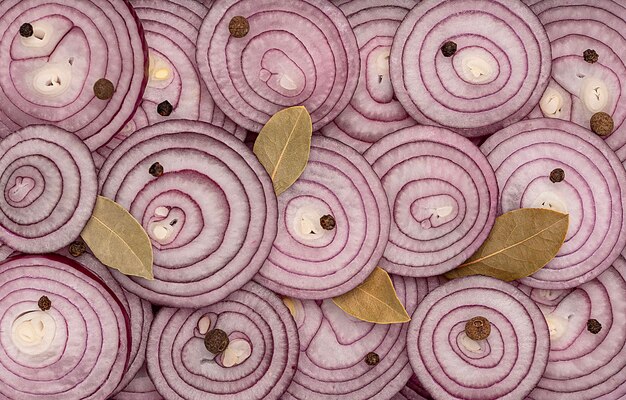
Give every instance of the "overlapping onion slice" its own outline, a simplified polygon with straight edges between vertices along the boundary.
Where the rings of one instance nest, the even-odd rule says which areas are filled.
[[[380,266],[392,273],[409,276],[434,276],[455,268],[472,255],[487,237],[495,220],[497,205],[497,183],[491,166],[480,150],[465,138],[444,128],[424,126],[406,128],[386,136],[372,146],[364,155],[380,178],[386,193],[392,213],[392,223],[390,235]]]
[[[555,400],[564,399],[598,400],[621,399],[626,393],[626,320],[626,260],[620,256],[612,266],[595,279],[571,290],[556,290],[534,289],[521,285],[521,289],[530,295],[544,313],[550,332],[551,346],[547,368],[542,378],[528,398],[537,400],[546,399]],[[596,320],[601,326],[600,332],[588,328],[589,320]]]
[[[490,134],[526,116],[538,102],[549,81],[551,59],[550,44],[544,28],[530,9],[518,0],[447,1],[426,0],[420,2],[407,16],[398,29],[391,52],[391,78],[396,96],[410,115],[420,123],[446,126],[466,136],[481,136]],[[441,47],[449,41],[456,43],[456,53],[450,57],[444,56]]]
[[[389,72],[391,46],[396,30],[407,13],[416,4],[416,0],[349,0],[347,1],[334,1],[346,15],[354,31],[359,46],[361,66],[359,83],[350,103],[343,112],[321,130],[322,134],[340,140],[361,152],[365,151],[373,143],[385,135],[405,127],[417,124],[406,112],[402,106],[395,98]]]
[[[222,129],[202,122],[177,120],[164,122],[141,129],[127,138],[110,154],[99,175],[102,194],[128,209],[142,225],[152,240],[154,255],[154,281],[129,277],[114,270],[114,275],[124,288],[154,303],[173,306],[200,307],[220,300],[249,281],[260,268],[270,251],[277,229],[276,197],[269,177],[252,152],[240,141]],[[157,162],[164,173],[156,178],[150,171],[158,175]]]
[[[532,276],[522,279],[523,283],[533,287],[548,289],[561,289],[574,287],[594,278],[608,268],[623,250],[626,243],[626,172],[617,157],[602,139],[588,130],[570,122],[557,119],[542,118],[518,122],[490,137],[481,147],[495,171],[500,190],[499,207],[501,213],[524,207],[535,207],[548,208],[569,214],[569,228],[565,242],[556,257]],[[560,168],[565,175],[562,181],[551,181],[551,173]]]
[[[27,253],[42,253],[55,251],[72,242],[80,233],[91,216],[96,200],[98,187],[94,164],[87,146],[76,136],[59,128],[50,125],[25,127],[0,141],[0,189],[3,193],[0,205],[0,241],[12,248]]]
[[[0,299],[2,311],[0,337],[0,398],[27,400],[56,398],[65,400],[82,399],[100,400],[107,398],[120,383],[130,358],[130,323],[124,305],[111,289],[94,274],[72,260],[58,255],[12,257],[0,264]],[[44,296],[48,298],[50,308],[46,310]]]
[[[0,261],[2,261],[4,260],[12,254],[14,250],[10,248],[5,244],[0,242]]]
[[[158,393],[144,365],[132,379],[132,380],[124,389],[124,390],[114,396],[111,400],[161,400],[163,399]]]
[[[474,276],[451,281],[429,293],[416,310],[410,323],[407,336],[407,348],[411,365],[424,388],[436,399],[488,399],[515,400],[524,398],[536,385],[546,367],[550,343],[547,326],[540,309],[522,291],[507,283],[488,277]],[[485,317],[490,323],[491,333],[485,340],[472,340],[465,332],[465,324],[474,317]]]
[[[147,50],[141,26],[128,2],[123,0],[6,0],[0,4],[0,99],[2,105],[1,122],[11,131],[33,124],[53,124],[73,133],[83,140],[92,151],[105,144],[121,129],[132,116],[140,101],[146,84]],[[107,79],[115,89],[110,99],[102,100],[94,94],[94,84],[101,79]],[[32,25],[33,35],[29,37],[20,36],[20,27],[27,23]],[[7,134],[3,128],[0,133]]]
[[[533,1],[532,8],[544,25],[551,43],[552,51],[552,79],[539,104],[531,115],[565,119],[589,129],[591,116],[597,112],[605,112],[612,116],[615,128],[612,135],[607,138],[607,143],[615,150],[622,161],[626,159],[626,50],[626,4],[618,0],[541,0]],[[593,49],[598,55],[597,62],[591,63],[585,61],[583,52]]]
[[[118,392],[125,388],[131,381],[135,375],[144,364],[148,334],[153,318],[152,308],[150,303],[127,291],[123,290],[119,284],[113,277],[110,269],[103,265],[99,260],[89,253],[84,253],[77,257],[72,256],[67,249],[63,249],[58,253],[68,258],[73,259],[96,274],[108,287],[116,296],[123,305],[128,315],[130,323],[129,327],[131,336],[129,361],[127,369],[122,380],[115,391]]]
[[[295,183],[278,197],[279,221],[279,230],[271,252],[255,280],[276,292],[292,297],[307,299],[324,299],[340,295],[356,287],[366,279],[377,265],[386,245],[389,232],[389,211],[385,194],[378,178],[366,160],[355,150],[337,140],[315,135],[312,140],[309,159],[306,169]],[[321,219],[333,217],[335,228],[328,230],[322,227]]]
[[[359,60],[357,43],[348,21],[339,9],[326,0],[295,0],[280,2],[272,0],[223,0],[214,3],[204,21],[198,39],[197,61],[203,78],[218,107],[238,124],[249,130],[258,132],[274,113],[288,106],[304,105],[311,115],[314,131],[320,128],[335,118],[348,104],[355,90],[359,76]],[[229,25],[233,17],[244,17],[249,25],[249,32],[243,37],[231,36]]]
[[[382,325],[361,321],[347,314],[339,308],[329,299],[321,301],[290,299],[300,338],[300,357],[296,374],[287,392],[283,397],[284,400],[305,399],[328,400],[373,400],[390,399],[405,386],[412,373],[405,348],[407,324]],[[437,283],[436,278],[420,279],[392,276],[392,280],[399,298],[409,313],[413,312],[418,304]],[[379,361],[376,365],[368,365],[364,359],[370,352],[378,355]]]
[[[297,329],[288,309],[276,295],[254,282],[249,282],[242,288],[216,304],[195,310],[187,309],[162,308],[156,316],[150,334],[147,352],[148,371],[159,393],[166,399],[198,399],[267,400],[278,399],[284,393],[295,372],[299,354],[298,350],[299,344]],[[211,336],[216,330],[220,330],[230,338],[226,351],[216,356],[205,347],[205,338]],[[248,351],[238,352],[242,345]],[[228,360],[235,352],[236,360]]]

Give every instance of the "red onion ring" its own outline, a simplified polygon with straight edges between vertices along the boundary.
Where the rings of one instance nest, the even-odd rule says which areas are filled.
[[[398,27],[409,10],[415,6],[417,0],[351,0],[339,2],[335,0],[334,4],[339,6],[347,17],[353,29],[359,46],[361,66],[359,83],[350,103],[343,112],[321,130],[322,134],[339,140],[362,152],[383,136],[405,127],[417,124],[407,113],[395,97],[389,74],[389,58],[392,41]]]
[[[535,387],[546,367],[550,342],[546,323],[540,310],[525,294],[512,285],[490,277],[473,276],[453,280],[429,293],[413,314],[407,333],[407,348],[411,365],[422,385],[436,399],[500,399],[505,400],[522,399]],[[467,321],[478,316],[486,318],[491,323],[491,335],[486,339],[475,342],[463,332]]]
[[[132,381],[119,393],[112,398],[112,400],[163,400],[163,398],[158,394],[144,364],[132,379]]]
[[[473,254],[487,237],[495,221],[498,189],[495,176],[489,163],[477,147],[461,136],[441,127],[417,126],[403,129],[386,136],[371,147],[364,155],[380,178],[386,193],[392,213],[392,225],[388,243],[380,263],[381,267],[392,273],[409,276],[432,276],[444,273],[458,266]]]
[[[271,252],[255,280],[274,291],[292,297],[304,299],[323,299],[337,296],[355,288],[367,278],[377,265],[387,242],[389,227],[389,212],[385,194],[378,178],[366,160],[355,150],[336,140],[316,135],[312,139],[309,159],[306,169],[295,183],[278,197],[279,221],[279,230]],[[322,227],[320,219],[325,216],[332,216],[336,225],[334,229],[328,231]]]
[[[521,289],[530,294],[545,315],[550,331],[551,348],[547,367],[542,378],[528,398],[537,400],[546,399],[555,400],[564,399],[621,399],[626,393],[626,326],[623,322],[626,317],[626,260],[620,256],[612,266],[596,278],[572,290],[544,290],[521,286]],[[588,330],[587,324],[593,318],[601,324],[601,330],[595,334]]]
[[[79,138],[55,126],[28,126],[0,141],[0,187],[3,193],[3,200],[0,204],[0,241],[14,249],[26,253],[42,253],[55,251],[69,244],[78,237],[91,216],[97,196],[97,179],[93,162],[88,148]]]
[[[294,0],[286,2],[278,2],[271,0],[223,0],[213,4],[201,28],[197,44],[197,60],[203,78],[218,107],[236,123],[249,130],[259,132],[272,115],[287,106],[304,105],[311,115],[314,131],[332,121],[348,104],[357,86],[360,65],[357,43],[350,25],[340,10],[328,1],[318,0]],[[245,17],[249,24],[249,33],[241,38],[231,37],[228,24],[235,15]]]
[[[612,264],[626,245],[626,172],[617,157],[600,137],[571,122],[555,119],[542,118],[518,122],[490,137],[481,147],[495,171],[500,190],[499,209],[501,213],[524,207],[541,207],[569,213],[569,229],[565,242],[556,257],[540,270],[521,281],[529,286],[546,289],[563,289],[577,286],[596,277]],[[553,183],[550,178],[551,172],[558,168],[564,170],[564,181]]]
[[[396,33],[391,55],[391,78],[396,96],[410,115],[419,123],[446,126],[467,137],[489,135],[526,116],[538,102],[549,81],[551,58],[550,46],[544,27],[530,9],[517,0],[442,1],[438,0],[423,0],[406,17]],[[456,43],[457,50],[453,57],[446,58],[440,48],[449,41]]]
[[[216,302],[241,287],[257,273],[270,251],[277,231],[276,199],[270,178],[254,155],[244,144],[222,129],[202,122],[179,120],[172,120],[147,127],[136,132],[126,139],[110,154],[99,175],[102,195],[112,199],[126,208],[142,225],[152,240],[154,256],[154,281],[126,276],[114,270],[114,275],[124,288],[156,304],[186,307],[198,307]],[[156,178],[148,172],[155,163],[162,164],[164,174]]]
[[[100,400],[108,397],[119,384],[128,365],[130,335],[128,315],[120,299],[94,274],[70,259],[56,255],[11,257],[0,265],[0,299],[3,311],[0,322],[4,328],[0,332],[0,397],[14,399],[40,399],[61,398],[65,400],[80,399]],[[42,312],[37,304],[44,295],[50,299],[51,309]]]
[[[53,124],[73,133],[83,140],[92,151],[108,142],[132,116],[140,101],[146,82],[147,50],[141,26],[127,0],[4,0],[0,6],[0,37],[5,38],[0,43],[0,102],[3,106],[2,122],[11,132],[25,126],[37,124]],[[93,86],[100,79],[106,79],[112,83],[115,90],[110,100],[101,100],[95,97]],[[33,26],[34,34],[27,38],[20,36],[20,26],[27,22]]]
[[[405,386],[412,373],[406,351],[406,336],[407,324],[397,324],[385,325],[368,323],[349,316],[328,299],[321,301],[308,300],[304,301],[295,300],[295,318],[300,338],[300,357],[296,374],[283,400],[307,399],[326,400],[355,400],[390,399]],[[391,275],[399,299],[410,314],[415,310],[419,301],[425,297],[429,288],[437,285],[438,281],[434,278],[422,279],[406,278]],[[380,361],[375,365],[368,365],[364,359],[369,352],[377,353]]]
[[[167,399],[221,399],[226,397],[233,400],[267,400],[278,399],[287,388],[294,374],[298,358],[299,341],[295,323],[287,308],[275,294],[254,282],[250,282],[221,302],[197,310],[164,308],[156,315],[150,334],[147,352],[148,371],[160,395]],[[210,320],[210,325],[205,325],[206,330],[220,329],[228,335],[231,345],[235,336],[249,342],[251,354],[239,364],[229,367],[223,366],[219,356],[215,357],[204,347],[204,335],[200,330],[203,320]]]

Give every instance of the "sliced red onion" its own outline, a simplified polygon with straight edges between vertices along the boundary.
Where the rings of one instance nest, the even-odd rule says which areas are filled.
[[[407,386],[391,398],[391,400],[428,400],[429,398],[430,397],[425,397],[420,394]]]
[[[494,0],[452,1],[426,0],[420,2],[406,17],[398,29],[391,52],[391,78],[396,96],[408,113],[420,123],[446,126],[467,137],[490,134],[526,116],[538,102],[549,81],[551,60],[550,44],[544,28],[532,11],[518,0]],[[453,56],[444,57],[442,47],[448,42],[456,43],[456,51]]]
[[[409,276],[434,276],[456,268],[476,251],[487,237],[495,221],[498,189],[496,179],[491,166],[480,150],[467,139],[444,128],[424,126],[406,128],[386,136],[371,147],[364,155],[380,178],[386,193],[393,217],[390,236],[380,266],[392,273]]]
[[[565,2],[557,0],[532,1],[532,8],[544,25],[551,43],[552,51],[552,79],[533,115],[569,120],[589,130],[591,116],[597,112],[605,112],[612,116],[615,127],[613,133],[606,139],[609,146],[617,151],[621,161],[626,159],[626,93],[626,6],[622,1],[604,0],[569,0]],[[593,50],[599,55],[596,63],[585,62],[583,53],[587,50]]]
[[[0,261],[2,261],[9,257],[14,251],[14,250],[10,248],[5,244],[0,242]]]
[[[278,399],[287,388],[295,372],[299,354],[298,349],[299,343],[296,325],[287,308],[275,294],[252,281],[223,300],[211,306],[195,310],[167,308],[161,309],[155,318],[150,334],[147,353],[148,371],[160,395],[167,399],[198,399],[267,400]],[[205,338],[210,338],[216,330],[221,330],[230,340],[225,352],[215,356],[205,345]],[[225,358],[237,341],[247,343],[247,352],[238,354],[238,363],[226,367]]]
[[[529,286],[546,289],[561,289],[575,287],[596,277],[612,264],[626,245],[626,172],[615,154],[602,139],[588,130],[570,122],[557,119],[542,118],[518,122],[490,137],[481,147],[495,171],[500,190],[499,212],[504,213],[511,210],[525,207],[548,208],[569,214],[569,229],[564,243],[556,257],[533,275],[520,280]],[[551,179],[553,172],[558,172],[562,170],[564,177],[562,181]]]
[[[321,130],[322,134],[339,140],[362,152],[383,136],[402,128],[417,124],[407,113],[395,97],[389,74],[389,60],[392,41],[398,27],[409,10],[416,5],[416,0],[352,0],[340,2],[334,1],[346,15],[354,31],[359,46],[361,66],[359,83],[350,103],[343,112]]]
[[[551,347],[548,364],[543,377],[528,398],[537,400],[546,399],[553,400],[585,399],[620,400],[626,395],[626,325],[623,321],[626,317],[626,260],[620,256],[612,266],[596,278],[572,290],[556,290],[534,289],[521,285],[521,289],[528,293],[541,309],[547,322],[550,334]],[[592,319],[600,324],[599,328],[593,325]]]
[[[112,400],[164,400],[158,393],[144,365],[132,379],[132,381],[119,393],[112,398]]]
[[[0,5],[0,72],[0,100],[3,110],[0,114],[1,122],[13,131],[25,126],[37,124],[53,124],[73,133],[84,141],[92,151],[108,142],[132,116],[140,101],[146,82],[147,50],[141,26],[128,2],[123,0],[5,0]],[[112,84],[114,91],[111,98],[103,100],[95,96],[94,86],[102,78]],[[31,24],[34,32],[30,37],[21,37],[20,28],[25,23]]]
[[[148,334],[153,318],[152,308],[149,302],[141,299],[137,296],[124,290],[113,277],[110,269],[105,266],[96,258],[92,254],[84,253],[79,257],[72,256],[66,248],[59,252],[63,256],[75,260],[96,274],[108,287],[117,297],[123,305],[129,317],[131,338],[130,347],[130,355],[127,369],[122,380],[118,386],[114,393],[119,392],[127,386],[145,362],[145,357]]]
[[[271,0],[223,0],[213,4],[203,23],[198,39],[197,61],[203,78],[218,106],[238,124],[249,130],[258,132],[273,114],[286,107],[304,104],[311,115],[314,131],[331,121],[347,106],[355,90],[359,76],[359,60],[357,43],[349,23],[340,10],[328,1],[320,0],[294,0],[282,2]],[[238,38],[230,35],[229,25],[235,16],[246,18],[250,30],[245,36]]]
[[[546,367],[550,343],[547,326],[540,309],[520,290],[509,284],[493,278],[481,276],[474,276],[453,280],[429,293],[414,313],[407,333],[407,347],[411,365],[422,385],[435,399],[489,399],[516,400],[524,398],[536,385]],[[491,332],[484,340],[474,340],[465,333],[466,323],[476,317],[482,317],[489,321]]]
[[[3,193],[3,200],[0,204],[0,240],[11,248],[27,253],[42,253],[55,251],[69,244],[78,237],[92,214],[98,191],[95,167],[88,148],[78,137],[57,127],[49,125],[26,127],[12,134],[0,142],[0,188]]]
[[[156,304],[186,307],[199,307],[219,301],[251,279],[261,267],[270,251],[277,229],[276,199],[270,178],[252,152],[244,144],[222,129],[202,122],[173,120],[146,127],[129,136],[110,154],[99,175],[102,194],[123,206],[140,222],[152,240],[154,256],[154,281],[130,277],[114,271],[114,275],[124,288]],[[163,168],[163,175],[156,177],[149,172],[156,167],[157,163]]]
[[[2,313],[0,322],[4,328],[0,332],[0,397],[11,399],[88,399],[99,400],[107,398],[119,384],[128,365],[130,353],[130,322],[123,304],[111,289],[94,274],[72,260],[56,255],[22,256],[13,257],[0,264],[0,297]],[[44,296],[49,300],[46,308]]]
[[[300,339],[300,357],[296,374],[287,392],[282,399],[287,400],[299,399],[334,400],[371,400],[390,399],[405,386],[412,373],[406,351],[406,334],[407,324],[374,324],[356,319],[343,311],[329,299],[321,301],[305,300],[307,301],[294,300],[294,314]],[[397,276],[391,276],[398,297],[410,314],[414,311],[419,301],[426,296],[429,285],[436,284],[435,278],[423,279],[405,278]],[[368,353],[376,353],[380,362],[370,366],[366,361]]]
[[[302,299],[323,299],[338,296],[356,287],[366,279],[377,265],[386,245],[389,232],[389,213],[385,193],[378,178],[366,160],[355,150],[336,140],[316,135],[312,138],[309,160],[306,169],[295,183],[278,197],[279,219],[279,230],[271,252],[255,280],[278,293]],[[331,229],[323,229],[322,218],[332,218],[334,224]]]

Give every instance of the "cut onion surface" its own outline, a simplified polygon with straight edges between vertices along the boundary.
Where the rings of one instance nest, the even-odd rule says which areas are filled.
[[[55,251],[69,244],[78,237],[91,216],[96,200],[98,188],[95,167],[88,148],[82,141],[73,134],[51,125],[38,125],[24,128],[12,134],[0,142],[0,188],[3,193],[3,199],[0,203],[0,241],[14,249],[26,253],[42,253]]]
[[[521,281],[529,286],[546,289],[561,289],[574,287],[595,278],[612,264],[626,245],[626,171],[615,154],[602,139],[588,130],[570,122],[557,119],[543,118],[518,122],[490,137],[481,147],[495,171],[500,190],[499,212],[503,213],[523,207],[546,208],[569,214],[569,229],[564,243],[556,257],[540,270]]]
[[[391,400],[428,400],[429,398],[430,397],[425,397],[420,394],[407,386],[399,391]]]
[[[148,371],[159,393],[166,399],[198,399],[267,400],[278,399],[287,388],[295,372],[299,354],[299,343],[296,325],[288,309],[278,296],[254,282],[250,282],[221,301],[211,306],[195,310],[187,309],[162,308],[156,316],[150,332],[147,354]]]
[[[420,2],[407,16],[399,27],[393,43],[390,59],[391,79],[396,96],[409,114],[420,123],[445,126],[469,137],[490,134],[526,116],[538,102],[549,81],[551,60],[550,44],[544,28],[532,11],[519,0],[471,0],[452,1],[426,0]]]
[[[547,365],[550,344],[547,325],[540,310],[529,297],[512,285],[490,277],[474,276],[452,280],[429,293],[414,313],[407,333],[407,346],[410,363],[423,387],[437,400],[460,399],[489,399],[516,400],[524,398],[535,387]]]
[[[126,0],[4,0],[0,5],[0,101],[1,106],[0,125],[8,128],[0,130],[3,136],[22,127],[37,124],[53,124],[73,133],[84,141],[92,151],[104,145],[130,120],[141,100],[146,83],[147,49],[140,22]]]
[[[305,106],[311,115],[314,131],[331,121],[347,106],[357,86],[360,64],[358,46],[353,32],[346,18],[338,8],[327,0],[294,0],[286,1],[264,0],[215,0],[205,19],[198,38],[197,60],[203,78],[218,107],[236,123],[249,130],[258,132],[273,114],[286,107],[300,105]]]
[[[102,195],[115,201],[130,211],[145,229],[153,244],[154,260],[154,280],[130,277],[114,271],[114,275],[124,288],[156,304],[184,307],[199,307],[219,301],[248,282],[261,267],[271,249],[277,230],[277,205],[272,183],[264,168],[244,143],[222,129],[206,123],[180,120],[173,120],[146,127],[129,136],[110,154],[99,175]]]
[[[390,235],[380,266],[392,273],[409,276],[432,276],[444,273],[457,267],[474,253],[488,236],[496,217],[498,188],[494,173],[489,163],[480,150],[467,139],[444,128],[425,126],[417,126],[403,129],[385,137],[373,145],[364,155],[380,178],[387,196],[392,215],[392,223]]]
[[[338,5],[347,17],[354,31],[359,47],[361,62],[360,78],[355,94],[346,109],[320,132],[326,136],[335,138],[362,152],[383,136],[402,128],[417,124],[407,113],[395,97],[389,74],[390,52],[393,38],[400,23],[411,8],[415,6],[417,0],[348,0],[334,0],[334,4]]]
[[[590,400],[622,400],[626,394],[626,316],[626,260],[620,256],[612,266],[595,279],[571,290],[555,290],[535,289],[525,286],[519,286],[536,302],[543,312],[549,328],[551,345],[548,364],[543,377],[528,398],[538,400],[567,400],[571,399]]]
[[[278,293],[302,299],[324,299],[340,295],[356,287],[366,279],[377,265],[386,245],[389,232],[389,211],[385,194],[378,178],[366,160],[355,150],[336,140],[317,135],[312,138],[310,155],[306,169],[295,183],[278,197],[279,221],[279,230],[271,252],[255,280]]]
[[[292,314],[295,318],[300,338],[300,355],[297,372],[287,392],[282,399],[287,400],[299,399],[334,400],[389,400],[405,386],[412,373],[406,350],[406,336],[407,324],[374,324],[356,319],[343,311],[330,299],[321,301],[290,299]],[[421,279],[407,278],[392,275],[392,280],[399,299],[411,315],[418,303],[440,282],[435,278]]]
[[[611,135],[604,134],[610,147],[617,151],[619,157],[623,162],[626,158],[626,4],[618,0],[534,0],[531,8],[545,26],[552,48],[552,79],[541,100],[531,116],[556,118],[568,120],[589,129],[591,118],[595,113],[602,112],[609,114],[613,118],[614,128]]]
[[[119,393],[112,398],[112,400],[163,400],[163,397],[159,395],[144,365],[132,379],[132,381]]]
[[[93,273],[74,261],[58,255],[12,257],[0,264],[0,299],[3,312],[0,318],[0,359],[0,398],[27,400],[56,398],[65,400],[80,399],[100,400],[107,398],[120,383],[129,364],[131,334],[129,317],[122,302],[108,286]]]
[[[84,253],[77,257],[70,254],[67,248],[59,251],[59,254],[76,261],[96,274],[120,300],[129,317],[131,338],[130,347],[130,356],[127,369],[122,380],[115,391],[118,392],[127,386],[145,362],[145,357],[148,334],[153,318],[152,309],[150,303],[127,291],[123,290],[119,284],[113,277],[110,269],[104,265],[90,253]]]
[[[0,261],[2,261],[9,257],[9,256],[15,251],[6,245],[7,244],[0,243]]]

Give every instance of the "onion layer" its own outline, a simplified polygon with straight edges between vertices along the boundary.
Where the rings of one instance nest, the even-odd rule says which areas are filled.
[[[529,286],[547,289],[559,289],[575,287],[596,277],[612,264],[626,245],[626,172],[617,157],[598,136],[583,128],[570,122],[557,119],[542,118],[518,122],[490,137],[481,147],[495,171],[500,189],[499,209],[501,213],[524,207],[548,208],[569,214],[569,229],[565,242],[556,257],[544,267],[531,276],[520,280]],[[554,182],[549,178],[554,169],[561,169],[564,173],[564,180]]]
[[[269,177],[254,155],[244,144],[222,129],[202,122],[177,120],[160,123],[138,131],[122,142],[109,156],[99,175],[102,194],[123,206],[142,224],[152,241],[154,254],[154,281],[126,276],[114,270],[114,275],[124,288],[154,303],[173,306],[198,307],[219,301],[251,279],[261,267],[270,251],[277,229],[276,197]],[[163,168],[163,175],[156,177],[149,172],[157,163]]]
[[[69,244],[77,238],[91,216],[97,196],[97,180],[94,163],[87,147],[80,139],[70,133],[53,126],[30,126],[12,134],[0,142],[0,189],[3,193],[3,200],[0,204],[0,240],[15,250],[27,253],[42,253],[55,251]]]
[[[166,399],[221,399],[225,397],[234,400],[267,400],[278,399],[287,388],[294,374],[298,358],[298,336],[295,324],[287,308],[276,295],[254,282],[250,282],[221,302],[198,310],[165,308],[161,309],[154,320],[147,349],[148,371],[159,393]],[[205,337],[216,329],[225,332],[230,339],[226,352],[216,356],[205,348]],[[242,355],[241,363],[226,367],[224,355],[237,340],[248,342],[248,352]]]
[[[69,400],[87,399],[100,400],[108,397],[119,384],[126,369],[130,353],[130,334],[128,316],[122,302],[96,275],[69,259],[57,255],[13,257],[0,264],[0,299],[3,311],[0,322],[3,328],[0,332],[0,397],[13,399],[28,400],[58,398]],[[45,296],[49,299],[48,309],[41,296]]]
[[[524,398],[536,385],[546,367],[550,342],[546,323],[538,307],[522,292],[510,284],[488,277],[475,276],[453,280],[432,291],[417,308],[410,323],[407,336],[407,345],[410,362],[420,382],[435,399],[489,399],[516,400]],[[486,317],[491,327],[491,334],[485,340],[474,340],[465,334],[465,323],[476,316]]]
[[[141,26],[127,0],[4,0],[0,5],[0,70],[0,103],[3,109],[0,115],[1,122],[10,131],[33,124],[53,124],[73,133],[83,140],[92,151],[103,145],[113,137],[132,116],[142,96],[146,82],[147,50]],[[111,98],[102,100],[94,94],[94,85],[101,79],[107,79],[115,91],[107,94]],[[34,35],[27,37],[20,36],[20,26],[25,23],[32,24]],[[0,129],[0,134],[6,135],[6,129]]]
[[[297,372],[283,400],[305,399],[328,400],[375,400],[390,399],[405,386],[412,373],[406,351],[406,336],[407,324],[394,324],[388,325],[374,324],[358,320],[345,313],[330,300],[319,302],[309,300],[305,301],[293,300],[295,313],[294,314],[300,338],[300,355]],[[417,305],[438,282],[436,278],[420,279],[392,276],[392,280],[399,298],[409,313],[413,312]],[[365,360],[366,356],[372,352],[378,355],[379,363],[370,366]]]
[[[390,235],[380,266],[392,273],[409,276],[434,276],[455,268],[472,255],[487,237],[495,220],[498,190],[495,176],[489,163],[480,150],[466,139],[443,128],[424,126],[417,126],[403,129],[385,137],[372,146],[364,155],[380,178],[386,193],[393,217]]]
[[[119,393],[112,398],[112,400],[164,400],[158,393],[144,365],[132,379],[130,383]]]
[[[361,63],[359,83],[350,103],[343,112],[321,130],[322,134],[339,140],[362,152],[383,136],[402,128],[417,124],[406,112],[402,106],[395,98],[389,72],[389,64],[391,45],[398,26],[409,10],[416,5],[416,0],[350,0],[341,2],[333,1],[346,15],[354,31],[359,47]]]
[[[348,105],[357,85],[360,64],[356,40],[348,21],[338,8],[324,0],[293,0],[285,2],[278,2],[271,0],[225,0],[214,3],[203,23],[198,39],[197,61],[203,78],[218,107],[238,124],[247,129],[258,132],[273,114],[286,107],[304,104],[311,115],[314,131],[331,121]],[[238,38],[231,36],[229,29],[230,22],[234,16],[245,17],[249,26],[249,31],[244,37]]]
[[[490,134],[526,116],[538,102],[549,81],[551,59],[550,44],[544,28],[532,11],[518,0],[497,0],[455,1],[426,0],[420,2],[407,16],[400,26],[394,39],[391,55],[391,80],[397,97],[409,114],[420,123],[446,126],[468,137]],[[456,43],[456,51],[453,56],[444,56],[441,48],[448,42]]]
[[[309,160],[305,170],[297,181],[278,198],[279,210],[279,230],[271,252],[255,280],[276,292],[292,297],[307,299],[324,299],[340,295],[356,287],[366,279],[377,265],[386,245],[389,229],[389,213],[385,194],[378,178],[366,160],[355,150],[336,140],[315,135],[312,140]],[[322,218],[332,218],[334,224],[330,231],[322,227]]]

